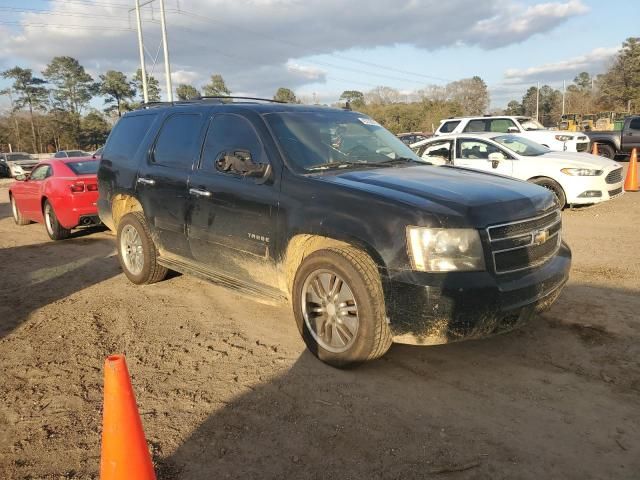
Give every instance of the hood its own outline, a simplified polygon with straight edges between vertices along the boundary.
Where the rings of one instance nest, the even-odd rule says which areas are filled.
[[[362,171],[348,171],[336,174],[328,174],[314,177],[319,180],[350,188],[363,190],[391,201],[402,203],[431,217],[435,214],[443,227],[469,227],[483,228],[489,225],[532,217],[550,209],[555,205],[555,199],[549,191],[536,185],[507,177],[455,167],[419,166],[384,168]]]
[[[561,168],[567,168],[571,167],[578,168],[586,168],[608,170],[617,168],[621,168],[621,165],[614,161],[609,159],[588,153],[568,152],[549,152],[537,158],[563,163],[562,164]],[[537,157],[526,157],[525,158],[534,159]]]

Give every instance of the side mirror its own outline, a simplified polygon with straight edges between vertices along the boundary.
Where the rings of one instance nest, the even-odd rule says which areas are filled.
[[[519,131],[517,127],[511,126],[512,127],[508,127],[507,132],[508,133],[519,133]]]
[[[15,175],[15,180],[20,181],[26,181],[28,180],[28,176],[24,174],[20,174],[16,176]]]

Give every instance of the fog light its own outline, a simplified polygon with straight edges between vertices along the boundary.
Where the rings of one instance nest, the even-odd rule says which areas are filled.
[[[602,193],[603,192],[599,191],[589,190],[591,191],[586,191],[577,196],[580,198],[587,198],[602,197]]]

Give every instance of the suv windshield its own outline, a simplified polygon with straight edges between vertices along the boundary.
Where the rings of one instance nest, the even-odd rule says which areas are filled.
[[[509,135],[499,136],[493,138],[493,140],[510,150],[522,156],[538,156],[552,151],[548,148],[525,138]]]
[[[518,119],[518,121],[523,129],[526,131],[544,130],[545,128],[541,123],[536,120],[529,118],[525,119]]]
[[[418,162],[424,164],[429,164],[422,160],[398,138],[370,118],[358,113],[329,111],[325,112],[285,112],[268,114],[266,117],[288,159],[294,166],[307,171],[312,171],[359,166],[389,165],[398,162]]]

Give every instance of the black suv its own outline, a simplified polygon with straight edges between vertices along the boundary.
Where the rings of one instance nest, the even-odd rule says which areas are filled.
[[[117,233],[118,257],[127,277],[137,285],[163,280],[168,269],[196,275],[256,298],[291,302],[298,327],[309,349],[320,359],[337,367],[383,356],[393,341],[428,345],[481,337],[512,329],[555,301],[568,277],[572,254],[561,238],[561,215],[552,193],[541,187],[509,178],[446,166],[432,166],[419,158],[397,138],[366,115],[340,109],[225,99],[211,99],[152,106],[125,114],[108,137],[99,168],[99,211],[102,221]]]

